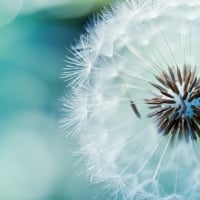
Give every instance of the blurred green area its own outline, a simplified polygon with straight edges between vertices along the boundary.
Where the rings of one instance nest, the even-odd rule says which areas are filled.
[[[99,10],[103,4],[108,3],[108,1],[77,1],[71,1],[65,4],[61,1],[49,1],[17,0],[11,3],[5,0],[0,0],[0,111],[0,199],[5,200],[88,200],[93,199],[96,188],[87,184],[83,179],[78,176],[79,171],[78,167],[74,167],[75,159],[72,152],[75,149],[69,139],[61,135],[57,124],[60,114],[61,103],[59,100],[66,89],[63,80],[59,79],[64,63],[64,58],[66,54],[66,47],[70,47],[84,30],[83,27],[86,22],[88,15]]]

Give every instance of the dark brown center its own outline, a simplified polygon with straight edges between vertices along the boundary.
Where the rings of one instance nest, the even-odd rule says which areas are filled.
[[[179,67],[175,68],[168,67],[168,72],[161,71],[161,76],[155,76],[158,83],[154,83],[150,82],[153,87],[156,88],[159,93],[154,95],[154,97],[150,99],[146,99],[145,101],[149,106],[150,109],[154,111],[147,116],[154,118],[156,123],[158,127],[158,132],[164,135],[172,134],[171,140],[173,141],[176,135],[180,139],[184,137],[188,142],[190,138],[196,140],[198,135],[200,138],[200,79],[197,78],[196,74],[196,70],[191,71],[191,67],[184,65],[183,72],[180,71]]]

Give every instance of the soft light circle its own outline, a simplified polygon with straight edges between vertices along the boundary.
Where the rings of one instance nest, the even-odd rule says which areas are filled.
[[[23,0],[17,0],[11,1],[5,0],[1,0],[0,3],[0,26],[2,26],[9,23],[13,20],[15,19],[15,18],[19,13],[21,9],[23,2]]]

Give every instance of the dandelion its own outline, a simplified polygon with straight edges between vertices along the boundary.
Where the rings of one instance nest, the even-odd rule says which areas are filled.
[[[63,127],[70,133],[77,143],[78,148],[77,152],[81,162],[81,166],[85,163],[84,171],[89,181],[102,186],[101,195],[103,199],[140,200],[191,200],[200,199],[200,152],[199,148],[200,126],[200,76],[199,67],[200,61],[199,57],[200,47],[200,1],[196,0],[130,0],[118,4],[109,11],[105,11],[93,21],[94,26],[90,25],[86,35],[81,36],[79,43],[72,48],[73,56],[66,59],[66,67],[62,75],[72,88],[72,95],[67,95],[64,100],[64,111],[65,117],[62,121]]]

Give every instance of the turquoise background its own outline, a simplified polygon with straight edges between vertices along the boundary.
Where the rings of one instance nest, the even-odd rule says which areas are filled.
[[[48,11],[54,11],[54,7],[42,9],[29,13],[18,13],[15,19],[4,24],[0,20],[0,199],[6,200],[90,200],[97,194],[98,186],[90,186],[80,175],[79,166],[76,165],[76,158],[72,155],[75,147],[70,139],[62,135],[58,127],[58,121],[60,116],[61,104],[60,98],[64,95],[66,88],[63,81],[59,78],[65,64],[63,60],[67,52],[65,48],[75,43],[80,34],[84,32],[84,26],[91,15],[99,10],[104,3],[109,3],[106,1],[88,11],[79,15],[80,7],[75,7],[79,4],[64,8],[74,14],[70,17],[56,17]],[[64,7],[55,7],[56,13]],[[12,13],[12,10],[3,10]],[[0,9],[0,18],[1,14],[2,9]]]

